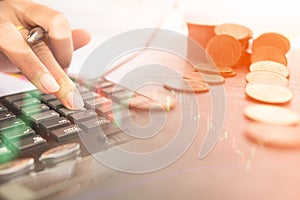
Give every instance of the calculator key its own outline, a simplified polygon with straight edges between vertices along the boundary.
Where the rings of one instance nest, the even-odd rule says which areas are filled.
[[[28,117],[32,115],[37,114],[42,112],[47,111],[50,109],[47,105],[43,104],[39,104],[32,106],[23,108],[21,109],[21,113],[27,117]]]
[[[81,128],[80,128],[76,125],[71,125],[61,128],[50,131],[50,135],[58,142],[66,141],[67,140],[78,137],[78,134],[82,134],[83,132]]]
[[[53,148],[43,153],[42,154],[39,158],[39,161],[43,162],[45,164],[54,164],[59,162],[64,161],[68,159],[76,157],[80,152],[80,144],[76,143],[67,143],[69,144],[64,144]]]
[[[40,99],[41,96],[45,94],[43,93],[39,90],[34,90],[29,92],[28,92],[31,96],[36,98]]]
[[[8,111],[6,112],[4,112],[0,113],[0,122],[3,122],[9,120],[17,118],[16,117],[12,112]]]
[[[110,118],[114,112],[118,112],[126,109],[125,107],[121,106],[118,104],[107,104],[109,105],[97,106],[95,111],[96,111],[99,116],[109,118],[111,121],[111,118]]]
[[[81,95],[84,101],[95,99],[101,96],[98,96],[100,95],[94,92],[88,92],[81,94]]]
[[[97,113],[92,110],[86,110],[70,115],[69,118],[73,123],[78,124],[84,121],[87,121],[88,120],[97,118]]]
[[[60,128],[66,126],[70,125],[72,123],[69,120],[63,117],[59,117],[61,118],[57,118],[43,122],[39,125],[40,128],[45,131],[48,132],[52,130]]]
[[[1,144],[0,147],[0,164],[3,163],[7,162],[15,158],[16,156],[5,144]]]
[[[87,110],[84,108],[80,110],[72,110],[65,108],[59,108],[58,111],[58,113],[65,117],[68,117],[72,114],[80,112],[83,110]]]
[[[81,86],[77,86],[77,89],[80,94],[85,93],[90,91],[86,88]]]
[[[56,112],[52,110],[48,110],[50,111],[47,111],[30,116],[30,120],[36,124],[39,124],[45,121],[57,118],[59,118],[59,114]]]
[[[111,95],[112,97],[112,94],[121,92],[125,90],[126,90],[126,89],[120,86],[110,86],[112,87],[103,88],[102,91],[103,93],[110,97]]]
[[[102,105],[106,105],[111,103],[111,100],[105,97],[100,97],[98,98],[85,101],[85,107],[88,109],[93,109],[97,106]]]
[[[101,133],[102,128],[106,125],[110,123],[110,121],[103,117],[98,118],[94,119],[93,119],[86,121],[83,122],[79,125],[80,127],[83,131],[83,132],[88,133],[100,131]]]
[[[104,88],[106,88],[114,86],[115,85],[111,82],[103,80],[99,80],[101,81],[97,81],[99,82],[94,85],[96,85],[95,89],[98,90],[100,89],[101,90]]]
[[[115,145],[118,145],[126,143],[133,140],[134,138],[128,135],[123,132],[119,132],[119,133],[109,135],[108,137],[108,141]]]
[[[30,94],[26,93],[20,93],[22,94],[11,95],[4,98],[4,99],[7,103],[12,104],[16,101],[27,99],[32,97]]]
[[[47,94],[42,96],[41,95],[40,100],[46,104],[50,101],[53,100],[57,99],[57,97],[53,94]]]
[[[117,93],[113,93],[111,97],[113,101],[119,103],[119,105],[122,101],[127,100],[133,97],[134,95],[134,93],[133,92],[128,90],[125,90]]]
[[[64,107],[61,101],[57,99],[56,100],[52,100],[47,103],[48,106],[53,109],[56,110],[62,107]]]
[[[38,99],[34,98],[29,98],[27,99],[16,101],[13,103],[14,108],[18,110],[19,112],[22,108],[31,106],[36,105],[41,103]]]
[[[1,122],[0,123],[0,133],[2,134],[3,131],[8,131],[6,130],[14,129],[15,132],[17,130],[15,129],[21,128],[25,126],[25,122],[24,122],[20,119],[18,118],[16,118],[14,119]]]
[[[108,123],[107,125],[106,123],[104,127],[103,125],[103,133],[107,136],[112,135],[119,132],[122,132],[122,130],[116,125],[112,123]]]
[[[17,129],[12,129],[1,132],[1,138],[2,138],[4,142],[8,144],[9,142],[10,141],[24,138],[29,136],[33,136],[35,133],[35,132],[32,128],[28,126],[24,126]]]
[[[33,135],[35,136],[31,136],[18,140],[13,141],[9,144],[12,149],[13,150],[20,155],[24,155],[24,154],[33,152],[37,152],[46,148],[48,145],[47,141],[42,137],[38,135]]]

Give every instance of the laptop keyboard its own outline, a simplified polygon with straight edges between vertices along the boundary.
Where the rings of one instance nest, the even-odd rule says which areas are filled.
[[[119,145],[131,141],[133,138],[127,135],[119,126],[120,123],[126,123],[126,121],[135,117],[137,113],[136,107],[144,103],[143,109],[152,103],[157,104],[154,100],[115,84],[102,78],[101,80],[93,80],[76,86],[81,94],[85,103],[85,109],[73,111],[65,108],[61,102],[52,94],[43,94],[37,90],[1,97],[0,102],[0,181],[3,182],[15,176],[33,171],[37,172],[46,168],[50,165],[56,164],[66,160],[80,156],[83,157],[97,151],[103,151],[114,145]],[[89,139],[97,145],[91,149],[86,149],[82,143],[80,137],[92,137]]]

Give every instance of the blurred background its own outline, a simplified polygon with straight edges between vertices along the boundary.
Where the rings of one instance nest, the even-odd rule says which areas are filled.
[[[70,70],[75,73],[77,69],[92,50],[104,41],[117,34],[139,28],[164,28],[187,34],[186,22],[188,21],[201,24],[214,25],[225,23],[236,23],[246,26],[252,30],[255,38],[262,33],[267,32],[278,32],[288,37],[292,44],[292,48],[300,48],[300,7],[296,1],[292,0],[279,1],[273,0],[254,0],[250,1],[230,0],[132,0],[37,0],[35,1],[49,6],[64,13],[69,19],[73,28],[84,28],[90,31],[93,39],[91,43],[86,47],[76,52]]]

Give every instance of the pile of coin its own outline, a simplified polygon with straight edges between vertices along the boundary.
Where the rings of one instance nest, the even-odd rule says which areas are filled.
[[[257,101],[256,104],[247,106],[244,110],[244,114],[249,120],[246,133],[246,136],[254,141],[264,145],[287,148],[300,146],[300,137],[299,126],[300,118],[299,114],[286,107],[286,103],[290,102],[294,96],[288,86],[290,73],[287,66],[286,54],[290,48],[289,40],[282,35],[275,33],[264,33],[254,40],[252,45],[251,64],[249,68],[250,72],[245,77],[247,83],[246,88],[246,93],[248,97]]]
[[[247,137],[259,143],[266,145],[281,147],[300,147],[300,117],[297,113],[288,108],[288,103],[295,97],[289,87],[289,79],[290,73],[287,66],[288,62],[286,56],[287,53],[290,49],[290,42],[286,37],[278,33],[271,32],[263,33],[254,39],[252,30],[244,26],[236,24],[222,24],[214,26],[209,26],[193,24],[189,26],[189,36],[202,45],[215,65],[204,63],[197,63],[194,67],[197,72],[184,75],[184,78],[201,81],[205,80],[204,74],[209,74],[219,76],[217,79],[221,84],[221,77],[232,76],[236,75],[233,68],[243,66],[249,66],[249,72],[245,78],[247,84],[245,90],[246,95],[252,100],[250,105],[245,108],[244,114],[249,121],[246,133]],[[204,38],[199,30],[199,25],[204,33]],[[198,73],[202,73],[201,77]],[[213,84],[208,81],[207,83]]]
[[[237,75],[233,68],[241,64],[245,65],[244,56],[246,53],[249,46],[249,41],[253,36],[252,30],[244,26],[236,24],[222,24],[217,26],[193,24],[189,23],[188,22],[189,36],[195,40],[204,47],[208,55],[208,63],[198,63],[194,65],[194,72],[184,74],[181,80],[170,80],[165,82],[164,86],[171,90],[190,92],[201,92],[208,91],[208,85],[219,85],[224,83],[225,81],[224,77],[232,77]]]

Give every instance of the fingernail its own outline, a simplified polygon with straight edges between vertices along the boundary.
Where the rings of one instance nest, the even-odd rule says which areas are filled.
[[[54,78],[49,74],[47,73],[45,73],[41,76],[40,81],[42,85],[49,93],[53,93],[58,91],[60,88],[60,87]]]
[[[67,101],[69,105],[70,105],[72,109],[76,110],[81,109],[84,107],[84,103],[82,98],[79,93],[72,91],[74,92],[69,92],[67,96]]]

